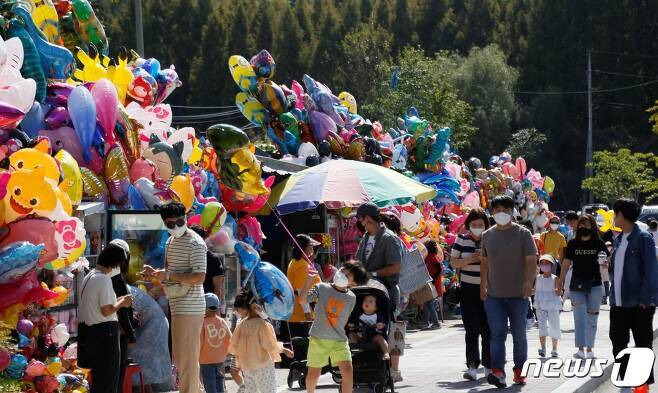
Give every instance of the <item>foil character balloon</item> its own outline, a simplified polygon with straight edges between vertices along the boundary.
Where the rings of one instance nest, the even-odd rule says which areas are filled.
[[[110,196],[113,202],[119,205],[123,205],[126,201],[128,184],[130,184],[130,179],[127,164],[122,150],[120,146],[114,146],[108,154],[105,164],[105,179],[108,186]]]
[[[282,90],[277,84],[272,81],[267,81],[261,85],[259,89],[259,95],[261,103],[270,111],[278,115],[279,115],[287,111],[287,107],[286,100],[285,96]]]
[[[157,188],[153,182],[145,178],[140,178],[135,182],[134,186],[135,186],[147,207],[149,210],[155,209],[163,204],[168,203],[172,200],[171,195],[166,191]]]
[[[35,97],[37,101],[43,103],[46,95],[46,80],[45,75],[41,66],[41,60],[35,44],[22,23],[16,19],[10,19],[9,24],[8,36],[20,39],[21,46],[18,46],[15,40],[10,45],[10,39],[6,43],[8,59],[14,59],[10,61],[15,65],[20,64],[20,75],[25,78],[32,79],[36,82],[37,87]]]
[[[102,54],[107,55],[109,47],[106,35],[102,25],[97,18],[91,5],[87,0],[72,0],[72,11],[79,25],[79,33],[83,41],[88,44],[92,44],[96,46]]]
[[[73,53],[76,47],[79,47],[84,50],[88,50],[87,43],[83,42],[78,33],[75,20],[74,14],[70,11],[60,16],[59,31],[63,46]],[[65,2],[60,0],[58,3],[59,5]]]
[[[249,121],[258,126],[266,124],[268,117],[267,109],[257,99],[246,93],[240,92],[236,94],[235,103],[240,111]]]
[[[42,105],[38,102],[34,101],[30,109],[26,114],[21,123],[21,129],[29,135],[32,139],[37,136],[40,130],[46,129],[46,125],[45,120],[46,115],[50,109],[50,107],[46,105]],[[34,85],[36,95],[36,82]]]
[[[271,79],[275,75],[276,69],[276,65],[272,56],[267,50],[263,49],[256,55],[251,58],[250,63],[254,70],[257,76],[263,78],[267,79]]]
[[[44,266],[48,269],[61,269],[74,262],[81,256],[84,251],[86,244],[84,224],[76,216],[66,220],[55,222],[55,238],[58,248],[58,255],[59,259],[52,261]]]
[[[22,218],[7,224],[4,231],[0,235],[0,249],[17,242],[27,242],[37,245],[42,245],[46,248],[40,253],[38,267],[42,267],[48,262],[57,258],[57,246],[54,240],[54,225],[49,219],[31,216]]]
[[[15,7],[12,11],[17,17],[22,19],[24,25],[28,33],[32,39],[38,52],[45,78],[59,80],[66,80],[73,72],[75,68],[75,64],[73,56],[69,50],[56,44],[50,42],[44,38],[41,31],[34,22],[28,11],[21,7]]]
[[[158,172],[164,182],[181,173],[183,163],[181,156],[184,146],[182,142],[176,142],[173,146],[165,142],[161,142],[159,138],[155,135],[151,135],[149,146],[143,153],[143,157],[153,162],[158,169]]]
[[[229,58],[228,65],[230,73],[234,81],[243,92],[256,96],[258,95],[258,78],[252,66],[244,57],[238,55],[234,55]]]
[[[253,274],[253,287],[256,295],[262,300],[265,311],[269,317],[275,320],[288,320],[292,314],[293,309],[294,295],[292,287],[285,275],[276,267],[266,262],[259,262],[255,268]]]
[[[107,77],[107,68],[108,64],[102,64],[96,48],[94,45],[90,45],[88,53],[77,46],[74,50],[74,54],[82,65],[82,69],[79,69],[74,72],[74,77],[79,80],[85,82],[94,82]],[[109,64],[109,59],[107,61]]]
[[[94,135],[96,126],[96,106],[90,92],[83,86],[76,86],[70,94],[68,101],[68,110],[75,130],[78,135],[79,140],[83,149],[83,155],[85,163],[88,163],[91,159],[90,149]]]
[[[81,167],[80,171],[83,183],[83,195],[97,201],[102,202],[107,202],[109,191],[104,181],[97,175],[89,169],[85,167]]]
[[[341,104],[348,108],[349,112],[353,114],[357,114],[357,104],[356,100],[353,95],[347,92],[341,92],[338,96],[339,99]]]
[[[159,176],[157,173],[157,168],[154,163],[149,160],[142,158],[135,161],[130,168],[130,178],[133,183],[141,178],[146,178],[154,182]]]
[[[47,137],[54,153],[64,150],[72,156],[77,163],[84,163],[83,152],[78,136],[74,129],[70,127],[62,127],[52,130],[41,130],[38,136]]]
[[[189,210],[194,202],[195,195],[194,188],[191,181],[189,174],[181,175],[174,176],[173,180],[171,184],[170,189],[175,192],[177,196],[179,201],[185,206],[186,210]]]
[[[176,71],[174,65],[170,65],[170,67],[160,71],[156,76],[157,86],[157,90],[155,96],[155,103],[156,105],[161,103],[171,95],[176,88],[183,86]]]
[[[104,136],[105,142],[111,146],[115,144],[116,142],[114,131],[117,118],[117,113],[119,101],[116,89],[110,80],[103,78],[95,83],[91,91],[92,96],[96,106],[97,118],[104,132]]]
[[[134,78],[134,76],[128,66],[128,53],[125,47],[121,47],[118,55],[117,64],[113,64],[108,67],[108,79],[110,79],[116,88],[118,97],[120,103],[125,103],[128,89]]]
[[[46,178],[55,186],[59,184],[60,173],[59,168],[54,158],[48,154],[49,150],[49,145],[47,141],[41,141],[33,148],[28,148],[22,149],[15,153],[10,158],[10,164],[13,169],[31,169],[42,168]]]
[[[79,166],[74,157],[62,148],[55,156],[55,157],[60,163],[67,193],[73,206],[79,206],[82,199],[83,189],[83,184]]]
[[[194,146],[195,134],[195,130],[191,127],[185,127],[180,129],[173,131],[170,136],[166,139],[167,143],[173,146],[174,145],[179,142],[183,142],[183,149],[181,155],[182,161],[187,162],[189,158],[193,151]]]
[[[40,32],[45,36],[50,43],[55,44],[59,44],[60,39],[58,21],[58,13],[51,0],[28,0],[31,10],[31,16],[35,25],[39,28]]]
[[[47,217],[54,211],[57,206],[57,199],[52,184],[45,180],[43,168],[37,168],[33,170],[20,169],[13,172],[7,186],[7,195],[4,200],[5,210],[5,222],[9,223],[17,219],[33,213],[43,217]]]
[[[132,119],[124,107],[120,105],[118,111],[118,121],[115,130],[116,134],[129,162],[132,163],[137,159],[141,157],[142,148],[140,138],[140,130],[143,127],[136,120]]]
[[[40,302],[47,299],[52,299],[56,297],[55,293],[51,291],[42,289],[37,279],[36,272],[32,271],[16,282],[8,284],[0,285],[0,311],[10,306],[18,303],[29,304],[33,302]]]
[[[137,103],[132,102],[126,108],[126,112],[130,118],[134,120],[142,129],[139,133],[139,137],[141,145],[141,151],[145,151],[149,147],[151,135],[156,135],[161,142],[167,140],[172,121],[172,111],[170,106],[165,104],[143,108]]]
[[[134,78],[130,83],[128,87],[127,94],[131,99],[143,107],[148,107],[154,103],[157,85],[156,80],[148,73],[142,69],[137,69],[134,73]]]
[[[36,267],[41,253],[46,248],[42,245],[34,245],[28,242],[16,242],[3,247],[0,251],[0,284],[7,284],[17,280]]]
[[[201,213],[201,225],[204,229],[207,235],[210,236],[216,234],[224,224],[226,220],[227,215],[227,211],[221,203],[217,202],[208,202],[205,206]]]

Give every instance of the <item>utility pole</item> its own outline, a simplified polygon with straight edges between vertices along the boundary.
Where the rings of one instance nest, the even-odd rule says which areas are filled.
[[[142,5],[142,0],[134,0],[135,25],[136,35],[136,42],[137,50],[138,54],[143,57],[145,56],[144,49],[143,28]]]
[[[587,143],[586,160],[586,164],[591,164],[593,159],[592,122],[592,89],[591,76],[592,72],[591,61],[591,49],[588,49],[586,53],[587,59],[587,94],[588,116]],[[591,191],[585,191],[585,203],[593,203]],[[586,171],[586,177],[591,177],[593,174],[593,169],[587,166]]]

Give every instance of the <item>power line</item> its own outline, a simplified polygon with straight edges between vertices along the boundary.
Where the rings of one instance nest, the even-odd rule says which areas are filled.
[[[619,76],[634,77],[639,78],[650,79],[657,78],[654,76],[647,76],[635,74],[624,73],[608,71],[598,70],[593,70],[591,71],[599,74],[614,75]]]
[[[592,94],[612,92],[627,90],[652,85],[658,83],[658,79],[633,85],[629,85],[617,88],[601,89],[592,90]],[[540,95],[558,95],[581,94],[585,94],[589,93],[585,90],[583,91],[516,91],[511,93],[517,94]]]
[[[597,53],[622,56],[636,57],[649,58],[658,59],[658,56],[651,55],[635,54],[618,52],[601,50],[591,50],[592,52]]]

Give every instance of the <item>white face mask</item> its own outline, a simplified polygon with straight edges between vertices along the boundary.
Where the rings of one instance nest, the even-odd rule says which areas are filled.
[[[551,224],[550,227],[553,231],[557,231],[559,227],[559,224]]]
[[[495,221],[498,225],[504,226],[510,223],[511,219],[511,215],[505,212],[501,212],[494,214],[493,217]]]
[[[181,237],[186,231],[188,226],[184,225],[181,227],[182,226],[177,226],[173,229],[171,229],[167,228],[167,230],[171,236],[172,236],[175,238]]]
[[[334,275],[333,279],[333,283],[337,286],[342,288],[346,288],[349,284],[349,280],[348,279],[343,272],[339,270]]]
[[[484,232],[484,228],[473,228],[474,227],[470,228],[470,230],[473,235],[477,237],[480,237],[483,232]]]

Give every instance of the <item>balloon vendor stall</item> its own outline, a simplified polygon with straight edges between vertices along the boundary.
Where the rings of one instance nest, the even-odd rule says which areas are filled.
[[[117,237],[128,241],[132,255],[127,280],[138,284],[137,274],[146,263],[162,267],[166,233],[156,208],[176,200],[188,209],[188,224],[202,226],[210,252],[226,255],[229,272],[227,301],[245,284],[253,289],[267,314],[274,320],[287,320],[292,312],[293,290],[279,267],[288,262],[284,254],[272,264],[260,259],[268,247],[288,247],[295,233],[304,232],[315,235],[336,265],[354,255],[359,236],[353,209],[370,200],[401,222],[403,241],[411,248],[430,238],[448,246],[453,243],[469,209],[488,206],[494,196],[505,193],[516,199],[518,218],[531,221],[536,229],[546,227],[550,213],[547,206],[556,183],[528,166],[522,157],[513,158],[505,152],[490,159],[485,167],[478,158],[462,159],[452,145],[449,125],[432,125],[412,107],[389,129],[358,114],[357,98],[345,90],[336,96],[329,87],[307,75],[286,85],[273,82],[277,64],[266,49],[247,59],[237,54],[228,59],[229,72],[238,88],[234,103],[247,120],[277,147],[275,155],[258,160],[256,146],[244,130],[229,124],[216,124],[204,130],[172,127],[173,111],[165,100],[182,84],[173,65],[165,69],[156,58],[145,59],[125,48],[111,54],[105,32],[88,0],[25,1],[2,3],[4,17],[0,37],[0,391],[52,392],[56,390],[78,393],[87,391],[86,371],[76,367],[75,337],[77,284],[104,244]],[[156,283],[141,283],[139,287],[165,303]],[[446,285],[454,284],[456,273],[446,268]],[[280,240],[275,246],[269,244],[265,234]]]

